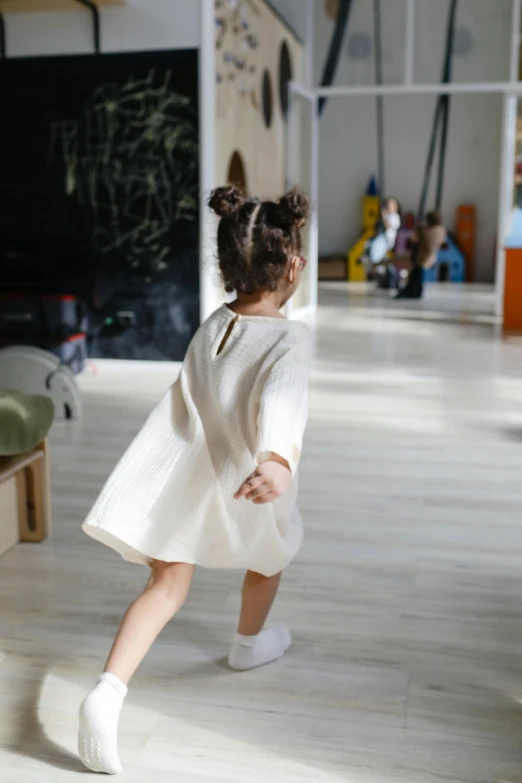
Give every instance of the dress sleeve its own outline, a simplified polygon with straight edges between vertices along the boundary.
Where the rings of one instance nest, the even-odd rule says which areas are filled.
[[[256,458],[259,463],[265,461],[270,453],[277,454],[289,463],[292,473],[295,474],[300,460],[303,439],[308,413],[308,377],[311,354],[309,339],[305,343],[289,348],[282,357],[277,360],[270,372],[262,391],[258,419]]]

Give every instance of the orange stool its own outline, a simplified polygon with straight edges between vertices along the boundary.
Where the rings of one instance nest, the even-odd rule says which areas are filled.
[[[509,331],[518,331],[522,332],[522,248],[506,248],[505,253],[505,266],[504,311],[504,330]]]
[[[466,262],[465,278],[466,282],[473,282],[475,278],[475,250],[476,228],[476,208],[472,205],[463,204],[458,207],[456,217],[456,238],[457,244],[465,258]]]
[[[511,331],[522,332],[522,210],[517,209],[512,213],[510,230],[505,245],[505,273],[504,296],[504,317],[503,326],[505,331]]]

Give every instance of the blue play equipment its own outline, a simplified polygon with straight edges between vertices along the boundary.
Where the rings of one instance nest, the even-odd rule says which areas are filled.
[[[447,243],[447,248],[440,250],[435,265],[429,270],[424,270],[424,278],[425,282],[436,282],[442,280],[455,283],[463,283],[465,280],[465,259],[462,253],[452,238],[448,236]]]
[[[371,176],[367,189],[366,195],[369,196],[378,196],[379,194],[379,190],[377,184],[377,182],[375,176]]]

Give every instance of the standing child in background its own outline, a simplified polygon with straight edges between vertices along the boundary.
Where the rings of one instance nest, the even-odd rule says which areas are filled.
[[[149,566],[152,572],[145,590],[126,611],[103,674],[80,708],[79,751],[83,763],[92,771],[115,774],[121,771],[117,745],[118,720],[128,683],[159,633],[185,602],[196,565],[211,568],[238,568],[246,570],[238,630],[229,654],[230,667],[241,671],[260,666],[282,657],[292,640],[284,624],[262,630],[278,589],[281,573],[295,556],[302,539],[301,519],[296,505],[297,472],[307,414],[307,380],[311,343],[308,328],[300,321],[287,321],[279,312],[298,287],[306,261],[301,257],[300,231],[309,215],[309,202],[303,193],[295,188],[277,202],[246,199],[234,186],[214,190],[209,203],[220,219],[218,234],[218,259],[226,291],[238,293],[234,304],[222,306],[200,327],[189,348],[179,378],[160,403],[117,466],[83,526],[86,533],[116,550],[127,560]]]
[[[389,198],[382,212],[382,219],[384,227],[384,233],[387,241],[388,251],[392,251],[394,249],[398,232],[401,226],[401,220],[400,209],[398,200],[394,198]]]
[[[369,271],[371,271],[374,265],[378,264],[385,260],[386,256],[395,246],[397,235],[401,225],[401,220],[399,204],[396,198],[388,198],[381,212],[380,229],[374,238],[369,241],[366,253],[366,258],[369,263]]]
[[[395,247],[395,243],[397,239],[397,234],[401,226],[401,217],[399,203],[396,198],[388,198],[381,212],[381,219],[378,225],[378,230],[375,236],[367,242],[365,252],[361,259],[362,263],[365,265],[366,271],[370,279],[377,279],[377,281],[384,277],[385,268],[379,268],[379,264],[382,264],[389,252]]]
[[[426,223],[418,225],[412,238],[411,270],[406,285],[398,293],[396,298],[411,298],[420,299],[423,294],[423,270],[431,269],[437,261],[438,252],[447,244],[447,233],[445,228],[442,224],[441,216],[439,211],[435,210],[426,214]]]

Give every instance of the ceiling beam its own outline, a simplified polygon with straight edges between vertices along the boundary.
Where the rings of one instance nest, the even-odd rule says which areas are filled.
[[[0,12],[5,13],[24,13],[65,10],[76,10],[82,7],[73,0],[0,0]],[[110,6],[120,6],[125,5],[126,0],[94,0],[97,6],[101,7]]]

